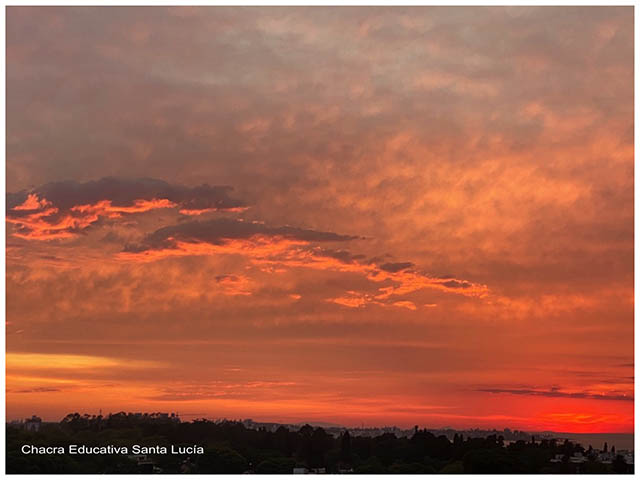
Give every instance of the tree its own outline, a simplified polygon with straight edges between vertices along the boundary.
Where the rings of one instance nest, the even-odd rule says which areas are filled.
[[[292,458],[286,458],[283,457],[279,458],[273,458],[267,459],[258,464],[255,472],[258,474],[291,474],[296,463]]]
[[[479,449],[470,451],[463,457],[464,473],[467,474],[471,473],[474,474],[504,474],[509,473],[514,474],[521,473],[525,473],[524,466],[518,460],[518,459],[508,455],[503,449],[495,448]]]
[[[327,434],[323,428],[319,427],[314,430],[314,431],[311,437],[311,453],[312,451],[311,460],[309,466],[313,468],[324,467],[326,464],[325,453],[331,448],[332,438]]]
[[[396,463],[392,464],[389,468],[389,474],[417,474],[432,473],[436,473],[435,469],[431,467],[427,467],[420,463],[415,462],[411,463]]]
[[[351,437],[347,429],[342,435],[340,441],[340,460],[344,462],[351,462]]]
[[[612,463],[612,467],[615,473],[620,474],[629,473],[628,471],[628,467],[624,458],[622,455],[617,455],[613,461]],[[613,450],[614,446],[613,448],[612,446],[612,452]]]
[[[310,425],[306,424],[298,431],[298,435],[299,445],[297,453],[297,456],[304,462],[307,467],[311,467],[313,456],[312,443],[311,438],[313,434],[313,429]]]
[[[463,474],[465,473],[463,463],[460,461],[455,461],[457,462],[450,463],[444,466],[438,473],[443,474]]]
[[[234,450],[225,446],[211,446],[205,449],[205,453],[199,456],[197,463],[197,468],[199,473],[220,473],[237,474],[242,473],[248,468],[248,462],[244,457]]]
[[[383,474],[388,473],[386,469],[379,459],[374,456],[368,459],[367,462],[362,464],[354,469],[354,472],[358,474]]]
[[[293,452],[293,448],[291,435],[289,431],[286,427],[280,426],[275,433],[275,446],[280,452],[286,456],[290,456]]]

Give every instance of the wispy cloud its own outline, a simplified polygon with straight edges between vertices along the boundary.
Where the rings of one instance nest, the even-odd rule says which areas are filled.
[[[617,393],[598,393],[587,391],[569,392],[560,390],[556,388],[552,388],[548,390],[522,389],[490,388],[477,389],[481,392],[500,394],[505,394],[548,397],[555,398],[568,398],[583,399],[600,400],[623,401],[634,401],[633,395],[629,395]]]

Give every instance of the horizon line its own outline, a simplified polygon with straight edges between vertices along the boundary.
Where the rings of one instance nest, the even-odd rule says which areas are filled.
[[[396,425],[354,425],[350,426],[321,420],[309,421],[287,422],[268,420],[256,420],[249,418],[234,419],[223,417],[213,417],[206,414],[199,416],[201,414],[183,414],[184,416],[193,417],[189,420],[185,421],[185,423],[197,420],[224,421],[243,423],[246,421],[251,421],[255,423],[287,425],[304,425],[317,426],[324,428],[369,429],[396,428],[400,430],[413,430],[417,425],[419,429],[434,430],[473,431],[473,430],[502,432],[506,430],[516,431],[535,434],[541,434],[546,433],[580,435],[609,435],[613,434],[628,435],[635,435],[635,431],[627,432],[610,431],[604,432],[599,431],[585,432],[579,432],[548,430],[533,430],[510,427],[504,427],[500,429],[496,427],[461,427],[457,428],[449,426],[435,427],[423,426],[416,424],[412,427],[403,427]],[[104,416],[103,417],[120,413],[132,414],[139,413],[143,414],[164,413],[170,414],[175,413],[176,417],[183,421],[179,412],[135,412],[121,410],[114,412],[109,412],[105,414],[92,414],[84,413],[80,415]],[[66,417],[63,417],[59,420],[44,420],[36,414],[31,414],[38,417],[45,423],[59,423]],[[29,418],[19,418],[10,420],[7,418],[5,422],[7,424],[14,422],[23,422]],[[80,412],[70,412],[68,415]]]

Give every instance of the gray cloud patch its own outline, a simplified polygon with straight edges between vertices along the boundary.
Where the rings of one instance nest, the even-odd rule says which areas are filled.
[[[467,288],[469,288],[473,285],[470,283],[465,281],[451,280],[446,282],[442,283],[442,285],[448,288],[462,289]]]
[[[34,387],[36,388],[19,390],[15,391],[15,393],[39,393],[52,392],[56,392],[63,391],[59,388],[49,387]]]
[[[618,394],[596,394],[589,392],[563,392],[558,389],[558,387],[553,387],[548,390],[520,389],[511,389],[489,388],[478,389],[478,391],[483,392],[499,394],[526,395],[559,398],[575,398],[601,400],[624,401],[634,401],[634,397]]]
[[[397,263],[386,263],[379,266],[380,269],[391,273],[395,273],[409,268],[415,265],[411,262],[399,262]]]
[[[310,242],[330,242],[355,240],[357,236],[341,235],[336,233],[311,230],[287,226],[275,227],[268,226],[264,224],[231,219],[215,219],[207,221],[193,221],[171,226],[164,227],[146,236],[140,244],[127,244],[124,249],[125,252],[134,253],[158,249],[173,248],[178,240],[189,242],[203,242],[218,245],[227,240],[238,239],[246,239],[259,235],[271,237],[279,237]]]
[[[74,181],[53,182],[45,184],[30,191],[24,191],[7,194],[7,208],[12,209],[24,202],[29,194],[35,194],[50,201],[53,205],[61,210],[69,210],[75,206],[93,204],[106,200],[111,201],[113,205],[125,207],[134,205],[136,200],[166,199],[186,209],[216,209],[223,210],[247,206],[242,202],[229,196],[233,188],[229,186],[212,186],[205,184],[195,187],[170,184],[162,180],[147,178],[130,179],[111,177],[106,177],[99,180],[82,183]]]
[[[351,252],[344,250],[336,250],[326,249],[318,247],[318,248],[314,250],[318,255],[325,257],[333,258],[343,263],[348,264],[355,263],[366,258],[365,255],[359,254],[352,254]]]

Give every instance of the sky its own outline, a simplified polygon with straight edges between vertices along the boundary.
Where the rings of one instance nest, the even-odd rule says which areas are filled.
[[[177,412],[186,420],[198,417],[343,424],[604,432],[633,432],[633,213],[633,7],[308,7],[7,7],[7,104],[6,396],[8,420],[35,415],[55,422],[71,412]]]

